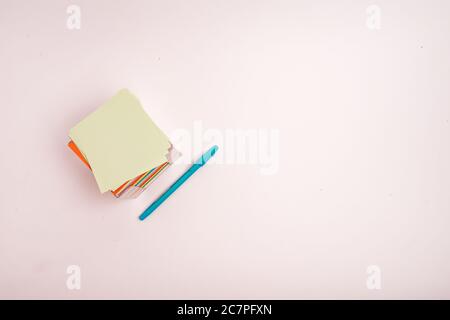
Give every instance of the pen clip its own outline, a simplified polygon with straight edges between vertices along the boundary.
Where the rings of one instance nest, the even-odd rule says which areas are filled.
[[[212,147],[201,156],[194,164],[196,164],[202,166],[217,152],[219,146],[215,145]]]

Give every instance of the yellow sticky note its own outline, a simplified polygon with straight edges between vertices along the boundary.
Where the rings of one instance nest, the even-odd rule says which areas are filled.
[[[113,97],[71,129],[69,135],[85,156],[91,167],[99,188],[102,193],[110,190],[114,190],[125,182],[167,161],[166,155],[170,146],[170,142],[166,135],[157,127],[147,114],[136,97],[124,88]]]

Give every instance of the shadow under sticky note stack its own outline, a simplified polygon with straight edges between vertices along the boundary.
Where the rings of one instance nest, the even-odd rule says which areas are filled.
[[[111,191],[114,196],[119,198],[136,198],[181,155],[175,150],[167,137],[153,122],[144,110],[135,96],[131,94],[127,89],[122,90],[70,130],[70,140],[68,146],[93,173],[101,192]]]

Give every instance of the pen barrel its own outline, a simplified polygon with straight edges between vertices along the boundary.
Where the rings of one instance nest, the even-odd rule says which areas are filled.
[[[202,166],[198,164],[194,164],[183,175],[173,183],[171,187],[166,191],[146,209],[139,217],[140,221],[144,219],[160,206],[164,201],[178,189],[181,185],[201,167]]]

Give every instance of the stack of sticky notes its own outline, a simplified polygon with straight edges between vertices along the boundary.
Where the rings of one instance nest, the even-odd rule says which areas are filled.
[[[123,89],[92,113],[72,128],[69,134],[71,141],[67,144],[70,148],[92,172],[101,192],[111,191],[117,197],[135,198],[144,190],[171,164],[181,155],[173,147],[168,138],[155,124],[145,111],[136,97],[127,90]]]

